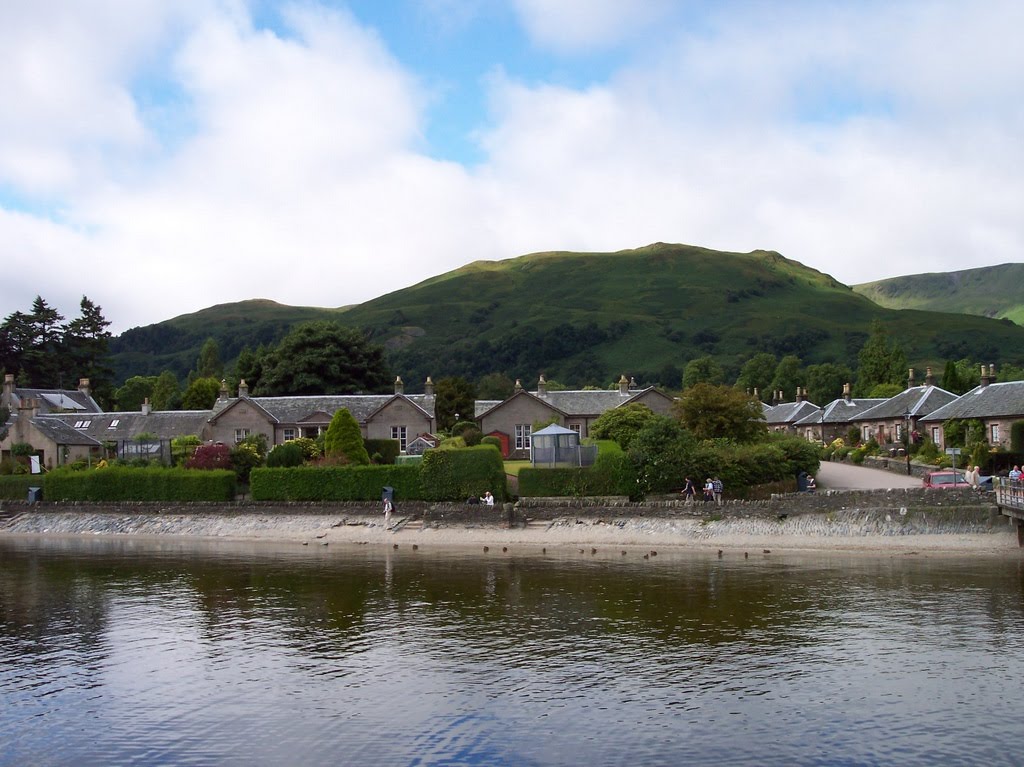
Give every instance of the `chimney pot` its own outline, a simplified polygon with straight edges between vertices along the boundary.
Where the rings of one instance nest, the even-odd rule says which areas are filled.
[[[249,391],[248,386],[245,380],[241,379],[238,386],[238,397],[240,398],[249,396]]]
[[[400,376],[396,376],[394,384],[394,393],[397,395],[404,394],[404,384]]]
[[[620,395],[627,395],[629,388],[629,382],[624,373],[620,378],[618,383]]]
[[[429,375],[425,382],[425,394],[428,396],[434,396],[434,384],[431,377]]]

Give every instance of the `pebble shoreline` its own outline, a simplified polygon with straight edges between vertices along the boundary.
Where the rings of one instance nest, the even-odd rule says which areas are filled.
[[[449,545],[495,542],[551,544],[596,543],[630,545],[654,544],[684,547],[708,547],[732,545],[772,545],[778,548],[866,549],[917,548],[967,550],[1019,551],[1012,530],[999,520],[914,514],[903,516],[880,510],[852,510],[827,514],[807,514],[780,519],[753,518],[710,520],[647,517],[601,519],[566,516],[507,530],[499,525],[433,524],[420,527],[417,522],[399,516],[393,520],[396,530],[386,530],[379,515],[317,514],[192,513],[188,514],[47,512],[23,513],[0,524],[0,536],[125,536],[148,537],[169,536],[200,539],[290,541],[309,543],[431,543]]]

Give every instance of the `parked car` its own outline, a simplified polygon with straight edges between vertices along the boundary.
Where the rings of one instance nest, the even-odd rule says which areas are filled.
[[[934,488],[945,489],[961,487],[970,487],[963,472],[950,470],[938,471],[927,473],[923,479],[923,486],[927,488]],[[978,481],[978,488],[984,490],[992,490],[992,476],[979,476]]]
[[[963,472],[950,470],[944,471],[936,471],[926,474],[923,479],[923,486],[927,488],[933,488],[946,489],[960,487],[970,487]]]

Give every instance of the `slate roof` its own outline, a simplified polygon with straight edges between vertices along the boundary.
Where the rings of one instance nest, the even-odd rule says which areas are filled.
[[[820,409],[807,415],[794,425],[799,426],[804,426],[822,423],[827,424],[848,424],[857,419],[861,413],[885,402],[885,398],[852,398],[848,400],[844,398],[840,398],[829,403],[823,408],[824,412]]]
[[[1024,381],[1011,381],[976,387],[955,400],[929,413],[922,421],[942,421],[950,419],[1008,417],[1024,417]]]
[[[662,394],[654,386],[639,390],[631,390],[625,395],[619,389],[607,390],[573,390],[546,392],[542,395],[537,392],[519,391],[506,400],[496,401],[477,401],[474,406],[475,417],[479,418],[496,409],[518,395],[524,395],[534,398],[556,410],[564,416],[597,416],[611,409],[636,401],[645,394],[653,391]]]
[[[185,435],[201,435],[210,415],[210,410],[194,411],[153,411],[146,415],[139,411],[87,414],[57,414],[40,416],[35,420],[59,421],[78,433],[87,435],[99,441],[113,441],[130,440],[143,433],[154,434],[157,438],[166,440]]]
[[[821,412],[819,407],[807,401],[784,403],[769,407],[764,411],[766,423],[770,425],[787,424],[794,424],[809,415]]]
[[[915,386],[907,389],[900,393],[861,413],[855,420],[871,420],[903,418],[908,411],[912,417],[921,418],[957,399],[957,395],[935,386]]]
[[[27,399],[36,399],[40,402],[39,413],[52,413],[62,409],[80,412],[97,413],[102,412],[101,408],[92,397],[79,390],[20,388],[14,388],[10,411],[16,411],[21,404]]]
[[[92,447],[98,447],[102,444],[95,439],[73,428],[57,417],[45,415],[41,415],[30,419],[30,423],[43,435],[58,445],[86,445]],[[9,423],[17,419],[16,415]]]
[[[296,424],[307,421],[308,417],[317,413],[325,414],[327,422],[341,408],[347,408],[358,422],[364,423],[381,408],[396,398],[405,399],[423,410],[425,415],[432,418],[434,414],[435,399],[434,395],[418,394],[385,394],[383,395],[321,395],[266,397],[248,397],[233,400],[213,414],[210,420],[215,421],[226,410],[243,400],[262,408],[272,422],[283,424]]]

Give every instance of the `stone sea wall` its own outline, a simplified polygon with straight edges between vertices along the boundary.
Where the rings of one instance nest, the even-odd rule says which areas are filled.
[[[519,528],[527,526],[614,525],[635,532],[655,531],[675,533],[690,539],[732,535],[852,536],[1007,532],[1009,521],[1000,515],[991,495],[967,490],[944,491],[915,488],[903,490],[841,491],[778,495],[764,501],[727,501],[720,509],[708,503],[688,507],[676,498],[635,503],[623,498],[535,498],[493,507],[462,503],[403,502],[397,505],[394,520],[414,520],[429,528]],[[378,503],[269,503],[239,502],[230,504],[184,503],[49,503],[5,502],[0,513],[0,532],[25,533],[175,535],[212,537],[290,535],[339,526],[377,527],[383,517]]]

